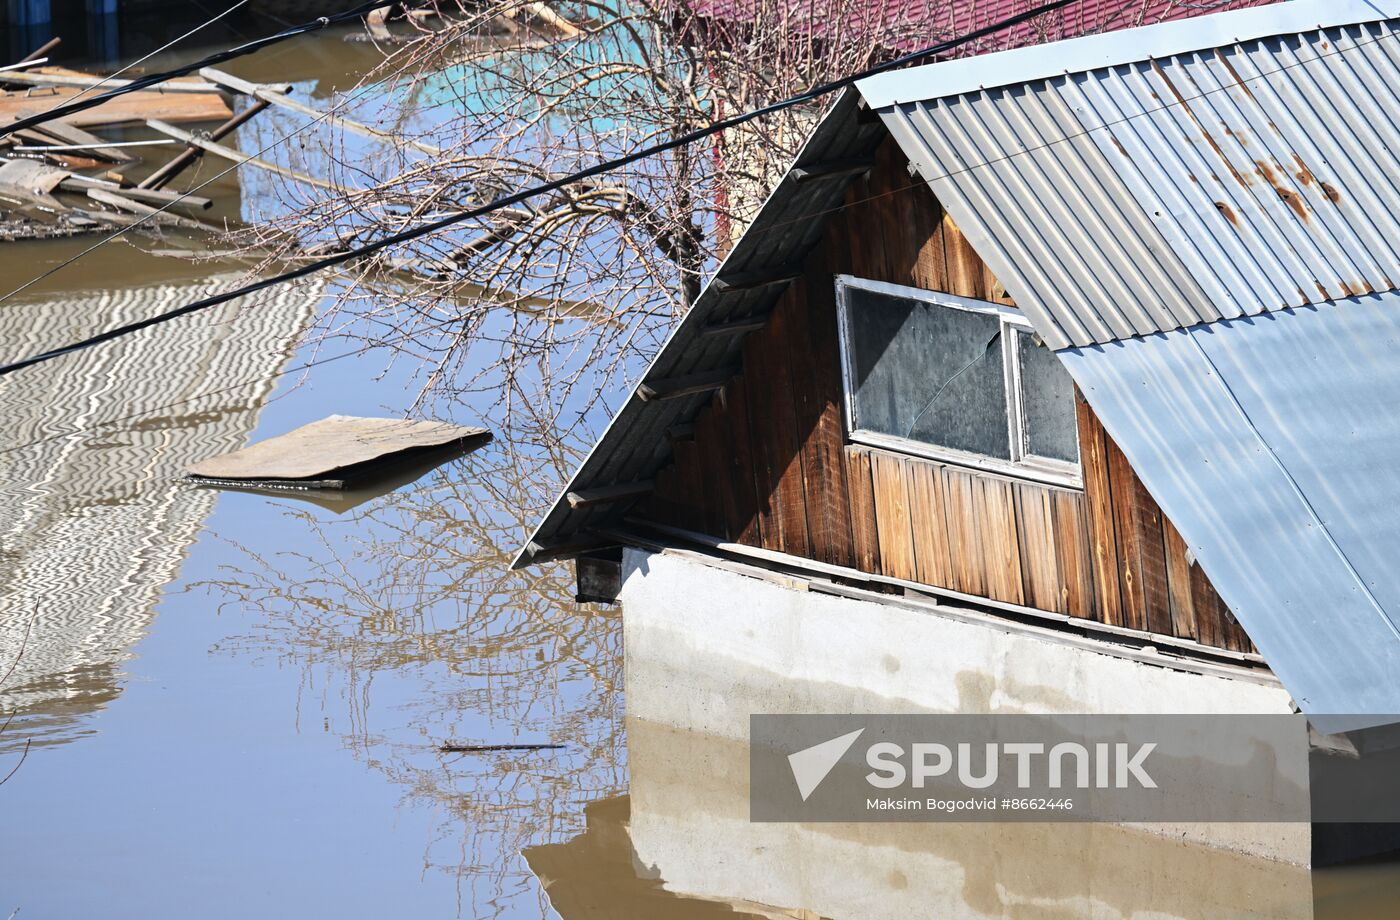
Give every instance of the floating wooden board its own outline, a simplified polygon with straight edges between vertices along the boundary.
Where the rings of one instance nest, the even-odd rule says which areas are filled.
[[[61,122],[78,127],[106,126],[145,122],[153,118],[174,123],[212,121],[221,121],[231,117],[232,112],[225,98],[218,92],[165,92],[144,89],[109,100],[96,107],[64,116]],[[85,99],[97,94],[76,86],[64,87],[38,87],[0,93],[0,124],[43,113],[82,94]],[[59,68],[40,68],[34,72],[63,76],[86,77],[91,75]],[[170,82],[202,83],[205,81],[182,78]]]
[[[273,489],[352,489],[424,461],[428,455],[441,455],[441,461],[488,443],[492,435],[484,429],[463,427],[441,422],[332,416],[238,451],[204,460],[189,468],[187,479],[206,484]]]

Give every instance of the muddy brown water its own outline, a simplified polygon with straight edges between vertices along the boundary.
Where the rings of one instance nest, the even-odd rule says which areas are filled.
[[[340,505],[190,487],[178,480],[186,464],[331,414],[394,415],[412,404],[412,370],[376,351],[299,374],[277,375],[311,356],[301,337],[336,291],[333,279],[301,285],[232,309],[191,319],[0,381],[0,675],[19,658],[0,691],[0,776],[19,766],[0,792],[0,918],[277,917],[818,917],[910,916],[921,903],[948,917],[1208,916],[1190,891],[1153,891],[1151,865],[1162,851],[1143,848],[1134,879],[1104,877],[1086,832],[1041,830],[991,842],[929,827],[795,829],[753,838],[745,822],[743,756],[718,742],[625,722],[620,613],[575,605],[566,569],[509,575],[504,569],[543,495],[523,482],[504,442]],[[0,346],[9,358],[187,301],[241,278],[242,264],[153,255],[171,242],[146,238],[107,245],[0,306]],[[1367,867],[1308,874],[1193,854],[1211,891],[1253,884],[1235,916],[1394,917],[1397,885],[1390,868]],[[249,78],[290,79],[321,99],[371,60],[367,47],[321,36],[230,68]],[[0,245],[0,295],[86,249],[92,239]],[[227,177],[209,188],[223,214],[251,216],[277,205],[263,177]],[[443,742],[564,745],[557,750],[441,754]],[[468,402],[452,408],[453,421],[495,427],[489,414]],[[723,762],[731,767],[697,779],[684,766]]]

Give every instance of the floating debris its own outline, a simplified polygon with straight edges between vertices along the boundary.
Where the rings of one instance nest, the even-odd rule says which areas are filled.
[[[337,416],[332,416],[232,453],[210,458],[190,467],[186,479],[199,484],[274,491],[343,490],[359,488],[411,466],[421,465],[433,458],[437,464],[480,447],[491,440],[489,431],[441,422]]]

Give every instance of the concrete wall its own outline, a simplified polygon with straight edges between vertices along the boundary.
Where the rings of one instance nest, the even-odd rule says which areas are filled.
[[[1114,824],[1026,824],[795,824],[750,822],[748,810],[748,748],[743,742],[674,729],[629,717],[627,725],[631,806],[629,833],[640,876],[659,879],[667,891],[722,902],[772,905],[771,917],[829,917],[891,920],[934,917],[943,920],[1083,920],[1256,918],[1260,920],[1316,920],[1311,873],[1299,866],[1196,845]]]
[[[624,556],[622,593],[626,663],[626,694],[629,717],[706,736],[746,743],[751,713],[1231,713],[1289,713],[1290,695],[1278,684],[1176,670],[1114,655],[1106,644],[1096,651],[990,620],[975,622],[890,603],[878,603],[806,591],[804,583],[781,584],[754,568],[753,577],[676,554],[628,550]],[[1216,824],[1138,825],[1147,832],[1302,865],[1310,861],[1311,834],[1308,824]],[[1306,745],[1290,755],[1306,777]]]

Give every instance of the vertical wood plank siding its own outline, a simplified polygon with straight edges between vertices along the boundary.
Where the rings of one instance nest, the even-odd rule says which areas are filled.
[[[640,509],[641,516],[748,544],[899,579],[1244,651],[1253,646],[1083,398],[1075,394],[1084,484],[1082,491],[1031,483],[846,443],[833,274],[841,273],[1004,303],[1014,303],[924,185],[911,177],[896,144],[885,142],[869,175],[853,184],[797,279],[779,300],[767,325],[744,342],[742,371],[698,417],[691,435],[676,441],[673,463],[657,475],[654,494]]]

